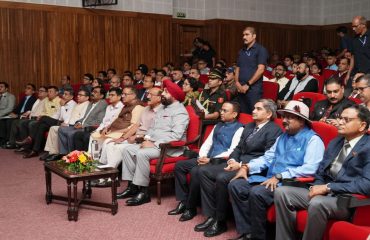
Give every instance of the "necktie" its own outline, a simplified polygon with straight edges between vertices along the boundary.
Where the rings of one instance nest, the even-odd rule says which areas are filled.
[[[326,110],[323,116],[323,118],[327,119],[330,115],[331,112],[333,108],[333,105],[330,105]]]
[[[334,177],[336,177],[336,176],[342,167],[343,164],[349,152],[350,145],[346,140],[345,142],[342,149],[337,158],[331,165],[330,170],[331,175]]]
[[[257,132],[259,128],[257,127],[255,127],[252,133],[247,137],[246,142],[250,141],[252,138]]]

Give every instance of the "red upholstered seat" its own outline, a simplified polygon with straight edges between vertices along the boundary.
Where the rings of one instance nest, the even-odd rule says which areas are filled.
[[[324,143],[325,147],[327,147],[330,141],[335,138],[338,134],[337,128],[332,125],[322,122],[314,121],[312,123],[312,129],[320,136]]]
[[[315,74],[311,75],[317,80],[318,84],[319,93],[323,93],[324,83],[325,81],[323,76],[321,75]]]
[[[192,106],[187,106],[186,109],[188,113],[189,117],[189,123],[186,134],[188,140],[184,141],[177,141],[169,143],[165,143],[160,145],[161,149],[161,153],[159,158],[153,159],[150,160],[150,177],[157,182],[157,203],[160,204],[161,202],[161,181],[164,179],[173,178],[173,173],[176,162],[186,160],[187,158],[183,156],[175,157],[169,157],[166,153],[168,148],[188,146],[191,149],[197,149],[198,143],[200,138],[201,124],[201,119],[196,113]]]
[[[76,96],[82,84],[80,83],[75,83],[77,84],[72,84],[71,86],[75,94]]]
[[[328,79],[336,73],[338,71],[327,69],[323,69],[322,73],[321,77],[322,76],[324,81]]]
[[[279,88],[279,84],[274,82],[263,81],[263,98],[269,99],[273,99],[271,100],[276,101],[278,96]]]
[[[263,74],[263,76],[264,76],[269,79],[273,79],[274,77],[271,73],[270,71],[266,70],[265,70]]]
[[[247,124],[253,122],[253,117],[249,114],[244,113],[240,113],[239,116],[238,121],[243,124]]]
[[[370,234],[370,227],[368,226],[363,226],[355,225],[351,223],[343,221],[339,221],[339,222],[334,223],[331,228],[329,234],[329,240],[355,240],[353,239],[360,240],[366,240]]]
[[[326,98],[326,96],[320,93],[306,92],[301,92],[299,93],[298,93],[293,96],[293,100],[298,100],[298,101],[306,99],[310,99],[310,103],[311,103],[309,107],[311,113],[314,109],[314,106],[317,101],[325,100]]]

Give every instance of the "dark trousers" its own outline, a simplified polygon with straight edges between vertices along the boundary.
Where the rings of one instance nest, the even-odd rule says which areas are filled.
[[[76,132],[73,136],[74,146],[75,144],[75,149],[81,151],[88,151],[88,147],[90,135],[90,132],[88,131],[79,131],[81,132]]]
[[[258,100],[262,98],[262,89],[252,89],[254,90],[249,89],[246,94],[240,93],[238,93],[238,95],[236,99],[237,101],[240,105],[240,109],[242,113],[252,114],[253,109],[254,111],[254,106]]]
[[[0,142],[4,144],[8,141],[9,141],[10,133],[11,128],[13,121],[17,120],[17,118],[9,118],[5,119],[1,119],[0,122]]]
[[[258,184],[254,185],[250,184],[244,179],[237,179],[229,183],[228,187],[231,198],[232,204],[235,220],[237,232],[241,234],[243,233],[247,234],[251,234],[253,239],[258,239],[265,240],[266,236],[266,225],[267,219],[266,212],[268,207],[273,203],[274,199],[274,193],[269,189],[267,189],[263,186]]]
[[[199,175],[201,190],[201,196],[202,210],[204,215],[208,217],[212,217],[217,219],[221,221],[226,219],[227,215],[227,210],[230,205],[228,193],[228,185],[231,179],[235,176],[236,171],[228,172],[223,169],[227,166],[226,162],[221,164],[213,165],[208,164],[199,169]]]
[[[198,174],[200,167],[197,162],[197,158],[176,162],[174,173],[175,175],[175,186],[176,198],[178,201],[182,201],[186,202],[186,208],[191,209],[197,208],[196,207],[199,202],[200,196],[200,186]],[[190,185],[187,184],[187,180],[186,176],[190,173],[191,175]]]
[[[36,120],[31,120],[21,119],[18,125],[19,129],[19,139],[22,140],[26,138],[26,137],[30,135],[29,130],[30,129],[31,129],[39,122]],[[12,134],[11,132],[11,137],[9,138],[12,138]]]
[[[55,126],[59,124],[59,121],[50,117],[46,116],[42,116],[39,120],[30,130],[30,135],[33,141],[33,146],[32,150],[36,152],[38,152],[42,150],[44,146],[45,142],[45,139],[44,134],[49,130],[51,126]]]

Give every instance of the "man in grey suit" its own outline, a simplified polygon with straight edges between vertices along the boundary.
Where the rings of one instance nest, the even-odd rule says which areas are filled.
[[[185,140],[186,138],[186,131],[189,121],[189,116],[182,102],[184,101],[185,95],[181,88],[170,80],[166,80],[162,82],[164,88],[161,101],[164,106],[165,107],[157,112],[153,120],[152,126],[146,133],[144,140],[141,144],[133,144],[125,148],[122,153],[123,162],[122,163],[122,179],[128,181],[128,188],[123,192],[118,194],[118,198],[132,197],[125,202],[129,206],[135,206],[150,202],[150,196],[148,192],[150,168],[150,159],[157,158],[160,156],[160,144],[172,141]],[[167,151],[167,155],[176,156],[182,154],[183,149],[176,150]]]
[[[13,111],[13,110],[15,106],[15,102],[16,100],[14,95],[8,92],[9,85],[5,82],[0,82],[0,118],[2,118],[6,116]]]
[[[81,119],[76,122],[73,126],[60,127],[58,131],[58,136],[59,152],[61,155],[65,155],[74,150],[75,150],[73,138],[75,133],[79,131],[89,131],[92,127],[97,126],[100,124],[105,114],[106,107],[108,106],[107,102],[104,99],[106,92],[103,87],[93,87],[91,95],[91,101],[89,105],[86,110],[85,116]]]
[[[339,118],[338,132],[340,136],[332,140],[328,146],[323,158],[315,175],[315,181],[309,189],[303,188],[283,186],[278,188],[275,193],[276,225],[276,240],[295,239],[295,233],[296,211],[300,209],[306,209],[308,213],[307,221],[302,239],[305,240],[322,240],[327,224],[330,219],[341,220],[347,220],[351,215],[351,210],[346,208],[339,207],[337,203],[338,198],[337,195],[345,193],[356,194],[370,195],[370,137],[367,133],[370,122],[370,112],[365,106],[354,105],[343,110]]]

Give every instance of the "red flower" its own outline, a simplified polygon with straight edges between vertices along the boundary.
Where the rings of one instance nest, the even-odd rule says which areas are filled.
[[[70,156],[69,160],[71,164],[72,163],[73,163],[77,161],[78,160],[78,156],[74,154],[75,155]]]

